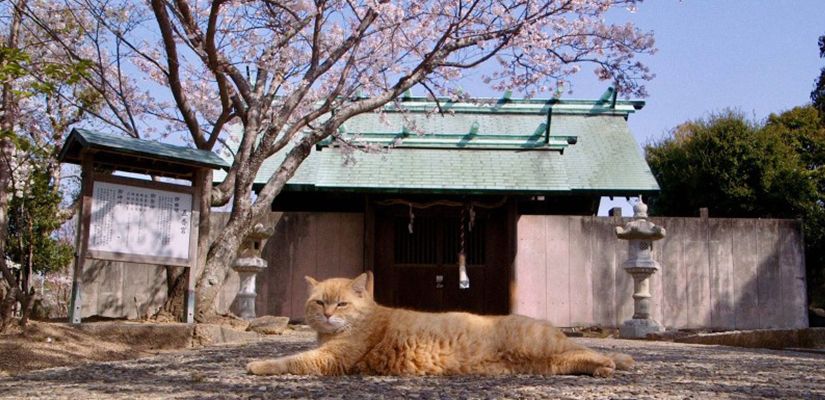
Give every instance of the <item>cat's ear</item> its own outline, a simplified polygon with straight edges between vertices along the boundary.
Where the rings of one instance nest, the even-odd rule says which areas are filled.
[[[308,284],[310,290],[315,287],[318,283],[318,281],[313,278],[309,276],[305,276],[304,278]]]
[[[372,277],[371,272],[366,272],[353,279],[351,285],[352,290],[361,297],[364,297],[365,294],[371,294],[372,290]]]

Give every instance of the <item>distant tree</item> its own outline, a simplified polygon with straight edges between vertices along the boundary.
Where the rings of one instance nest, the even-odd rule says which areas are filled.
[[[671,136],[645,146],[646,158],[661,188],[660,194],[651,200],[651,210],[661,215],[682,216],[695,215],[700,207],[707,207],[712,215],[720,217],[781,218],[802,218],[805,236],[809,299],[820,304],[825,300],[821,287],[825,279],[825,183],[825,174],[821,168],[825,163],[825,130],[820,123],[820,116],[815,108],[809,106],[795,108],[778,115],[773,114],[763,123],[751,122],[739,112],[728,111],[703,119],[682,124],[673,130]]]
[[[801,213],[795,216],[802,218],[806,245],[806,260],[808,287],[808,297],[813,305],[825,308],[825,167],[825,116],[815,108],[810,107],[797,107],[778,115],[773,114],[768,118],[764,130],[773,136],[780,138],[794,150],[807,173],[807,177],[816,187],[817,196],[814,200],[804,204]]]
[[[736,217],[788,217],[800,214],[806,205],[816,200],[817,192],[809,171],[803,168],[799,154],[780,137],[747,120],[742,114],[729,111],[706,119],[684,123],[673,130],[672,136],[656,143],[648,144],[645,148],[647,160],[661,188],[661,193],[650,201],[658,214],[670,215],[694,215],[700,207],[708,207],[712,215]]]
[[[16,303],[23,304],[24,315],[33,300],[33,293],[29,290],[26,279],[21,280],[6,263],[6,257],[26,246],[32,254],[23,264],[33,267],[38,264],[37,257],[53,254],[51,249],[37,247],[50,245],[51,233],[40,230],[53,224],[33,220],[31,233],[20,247],[21,235],[13,239],[8,236],[13,217],[20,223],[22,214],[38,215],[26,207],[48,199],[60,198],[61,167],[56,158],[68,127],[92,116],[97,120],[117,120],[110,117],[122,102],[114,89],[117,85],[104,86],[101,76],[106,71],[116,70],[120,64],[108,64],[107,68],[91,69],[95,47],[94,36],[81,29],[81,25],[67,17],[73,15],[71,9],[52,2],[18,0],[0,1],[0,255],[0,287],[0,332],[8,325],[12,318],[11,311]],[[47,217],[51,220],[67,220],[73,211],[53,210]],[[33,8],[41,9],[43,17],[35,21],[28,14]],[[60,37],[49,36],[45,27],[61,31]],[[23,210],[19,207],[21,199],[15,193],[25,197]],[[85,54],[85,58],[73,57],[69,54]],[[24,276],[32,270],[24,267]],[[25,314],[20,323],[26,324]],[[120,88],[129,86],[124,82]]]
[[[823,67],[818,78],[815,80],[815,88],[811,94],[811,98],[814,106],[819,112],[824,123],[825,121],[825,67]],[[818,44],[821,58],[825,58],[825,35],[819,37]]]
[[[70,264],[73,253],[73,246],[54,237],[54,233],[64,221],[60,215],[61,193],[54,188],[58,183],[53,181],[50,171],[43,164],[33,163],[34,169],[25,171],[23,178],[14,188],[8,211],[9,217],[6,250],[6,257],[20,265],[21,273],[19,285],[23,294],[21,298],[21,324],[25,325],[36,297],[34,289],[30,284],[34,275],[64,269]]]

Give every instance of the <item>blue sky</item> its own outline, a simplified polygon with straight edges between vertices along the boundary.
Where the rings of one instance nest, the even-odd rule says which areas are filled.
[[[642,30],[654,32],[658,54],[643,58],[657,77],[647,84],[648,95],[644,109],[629,118],[630,128],[640,145],[664,137],[670,129],[683,122],[703,117],[726,108],[738,109],[755,119],[762,120],[772,113],[779,112],[811,102],[809,96],[816,78],[825,61],[819,58],[818,37],[825,34],[825,1],[821,0],[649,0],[639,5],[636,13],[614,12],[609,16],[618,22],[631,21]],[[596,81],[586,71],[573,78],[574,98],[596,98],[603,92],[608,83]],[[612,204],[603,202],[602,213]]]
[[[825,0],[794,1],[774,0],[755,1],[733,0],[699,1],[656,0],[642,3],[635,14],[620,13],[643,30],[653,30],[659,52],[646,60],[657,77],[648,84],[647,106],[629,120],[632,131],[641,143],[661,137],[681,122],[702,117],[728,107],[736,108],[757,119],[763,119],[773,112],[780,112],[808,102],[813,83],[825,61],[819,58],[818,37],[825,34]],[[583,85],[580,95],[587,97],[597,96],[599,91]]]
[[[645,108],[629,118],[629,125],[640,145],[666,136],[670,129],[683,122],[704,117],[713,112],[734,108],[757,120],[765,119],[770,113],[779,112],[811,102],[809,96],[816,78],[825,61],[819,58],[818,37],[825,34],[825,0],[649,0],[640,4],[634,13],[619,8],[608,13],[608,22],[633,22],[641,31],[653,31],[658,51],[655,55],[640,57],[657,77],[646,84],[648,92]],[[565,94],[565,98],[599,98],[610,82],[598,81],[586,67],[581,73],[572,77],[573,94]],[[483,86],[470,83],[468,88],[473,95],[486,96],[500,95]]]

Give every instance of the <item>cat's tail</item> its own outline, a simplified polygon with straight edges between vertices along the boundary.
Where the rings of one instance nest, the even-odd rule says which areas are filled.
[[[614,361],[617,370],[629,370],[633,368],[635,364],[635,361],[630,355],[622,353],[609,353],[605,355]]]

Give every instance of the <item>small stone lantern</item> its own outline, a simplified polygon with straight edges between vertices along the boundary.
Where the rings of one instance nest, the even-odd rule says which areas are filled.
[[[633,220],[622,227],[616,227],[615,232],[618,239],[628,240],[628,253],[629,257],[621,266],[634,278],[634,313],[631,319],[624,322],[620,329],[620,337],[625,338],[645,338],[648,333],[662,332],[664,329],[661,324],[650,317],[650,302],[649,277],[660,268],[659,263],[652,259],[652,245],[654,241],[664,238],[666,234],[665,229],[647,220],[647,205],[643,203],[640,196],[638,203],[633,207],[634,211]]]
[[[272,228],[264,228],[263,224],[257,223],[244,240],[238,257],[231,267],[239,274],[240,284],[239,291],[236,297],[236,301],[235,308],[238,315],[242,318],[248,320],[256,318],[255,303],[256,295],[256,275],[261,271],[267,267],[267,261],[260,257],[266,240],[275,232]]]

